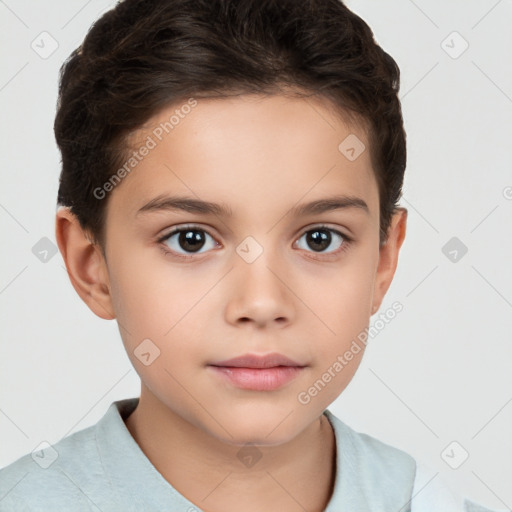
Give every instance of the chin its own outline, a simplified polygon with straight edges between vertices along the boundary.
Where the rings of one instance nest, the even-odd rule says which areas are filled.
[[[265,411],[267,413],[256,410],[250,412],[238,413],[234,412],[229,417],[223,416],[227,419],[223,424],[230,434],[217,424],[210,424],[210,433],[223,442],[233,445],[240,446],[251,444],[262,446],[277,446],[288,442],[292,440],[303,430],[310,424],[307,418],[299,418],[295,411],[290,414],[293,409],[287,410],[284,414],[282,409],[277,412]],[[313,417],[310,422],[314,421]]]

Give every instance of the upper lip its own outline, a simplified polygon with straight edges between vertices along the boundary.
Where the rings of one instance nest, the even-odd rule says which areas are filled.
[[[210,366],[227,367],[254,368],[258,369],[269,368],[280,366],[299,367],[305,366],[279,353],[272,353],[264,355],[251,354],[247,354],[227,360],[211,363]]]

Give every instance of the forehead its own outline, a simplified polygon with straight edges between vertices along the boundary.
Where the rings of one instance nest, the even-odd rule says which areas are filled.
[[[372,168],[367,136],[364,127],[341,118],[328,101],[315,98],[297,98],[286,96],[243,95],[229,98],[187,100],[164,109],[130,137],[129,141],[133,151],[140,154],[144,145],[150,148],[113,193],[112,201],[133,215],[146,203],[157,197],[180,194],[225,204],[237,215],[251,214],[258,209],[263,216],[273,210],[273,216],[286,207],[336,193],[364,198],[371,211],[377,210],[378,192]]]

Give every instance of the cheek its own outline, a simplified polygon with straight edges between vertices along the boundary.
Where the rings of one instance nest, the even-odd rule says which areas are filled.
[[[368,324],[373,295],[375,280],[376,258],[371,252],[358,251],[337,271],[330,270],[320,282],[317,278],[309,289],[310,300],[314,310],[336,334],[336,336],[346,340],[349,337],[355,335]]]
[[[376,253],[368,248],[366,251],[358,251],[341,267],[339,272],[329,274],[323,281],[322,293],[312,293],[309,287],[309,302],[315,306],[311,309],[322,319],[324,325],[315,338],[314,354],[316,360],[315,371],[315,381],[320,381],[319,386],[325,386],[322,400],[334,400],[348,384],[359,366],[365,347],[365,336],[369,323],[377,261]],[[321,281],[317,279],[314,286],[318,286]]]
[[[178,383],[182,380],[180,369],[190,367],[190,361],[197,360],[198,349],[194,341],[197,319],[194,306],[205,292],[202,287],[186,286],[186,277],[180,272],[171,273],[168,267],[162,269],[157,262],[143,267],[140,260],[131,262],[127,257],[119,264],[111,277],[111,291],[120,333],[128,356],[141,379],[154,394],[159,395],[159,390],[165,389],[167,394],[185,400],[186,396],[182,394],[183,390]]]
[[[118,321],[124,323],[129,331],[145,336],[160,336],[169,330],[186,305],[192,299],[195,294],[192,286],[186,286],[186,279],[184,273],[170,267],[165,260],[159,261],[160,257],[150,258],[141,251],[140,257],[120,256],[116,261],[112,261],[112,269],[110,273],[112,298]]]
[[[111,292],[120,332],[125,346],[130,356],[142,341],[149,338],[160,350],[162,356],[167,356],[168,365],[179,366],[181,358],[185,362],[192,352],[201,350],[199,346],[202,339],[201,329],[208,315],[205,310],[214,308],[211,303],[215,296],[209,292],[218,280],[218,276],[211,272],[199,272],[185,265],[181,267],[169,263],[164,257],[157,256],[144,263],[143,257],[135,258],[124,257],[112,262],[111,283]],[[179,346],[179,350],[172,349]]]

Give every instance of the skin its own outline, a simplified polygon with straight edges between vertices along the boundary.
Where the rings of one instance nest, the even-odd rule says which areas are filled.
[[[386,244],[379,246],[379,202],[377,184],[371,165],[368,140],[363,126],[350,125],[336,115],[326,100],[249,95],[219,99],[202,99],[108,196],[104,253],[81,228],[68,208],[58,210],[56,224],[57,240],[74,287],[93,312],[104,319],[117,319],[125,348],[142,381],[139,406],[126,421],[127,428],[154,466],[177,490],[204,511],[247,510],[321,511],[330,500],[335,474],[335,448],[333,430],[322,413],[348,385],[362,359],[363,349],[307,404],[299,403],[297,394],[308,389],[343,354],[379,308],[393,278],[405,233],[407,212],[403,207],[394,214]],[[267,354],[276,351],[306,366],[295,379],[275,391],[242,390],[223,380],[207,364],[245,354]],[[141,207],[160,195],[181,195],[227,205],[232,211],[231,217],[163,209],[137,213]],[[288,213],[295,205],[335,195],[350,195],[364,200],[369,209],[350,207],[299,217]],[[157,240],[177,227],[192,223],[204,236],[205,244],[197,254],[179,244],[177,235],[163,243]],[[306,233],[323,224],[353,239],[350,243],[331,232],[331,243],[321,253],[308,243]],[[367,147],[357,159],[351,162],[337,148],[349,134],[355,134]],[[250,264],[235,251],[248,235],[254,238],[264,251]],[[161,355],[146,367],[133,352],[147,338],[159,348]],[[236,455],[245,444],[256,445],[262,457],[253,467],[246,467]],[[151,120],[146,127],[133,135],[131,141],[143,141],[155,126],[175,112],[176,104]],[[186,261],[176,254],[193,256]]]

